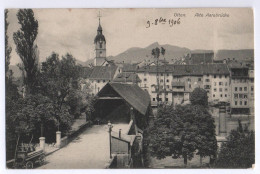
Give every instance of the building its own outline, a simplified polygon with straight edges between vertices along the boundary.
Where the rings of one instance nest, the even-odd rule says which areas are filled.
[[[174,65],[152,66],[148,66],[140,68],[137,71],[138,75],[141,80],[139,84],[142,89],[146,90],[150,94],[152,102],[152,106],[157,104],[158,83],[159,83],[159,93],[158,102],[165,102],[171,104],[181,104],[189,101],[189,94],[196,88],[203,88],[208,92],[209,102],[218,102],[220,101],[225,102],[229,102],[229,72],[228,68],[226,64],[198,64],[194,65]],[[158,75],[158,82],[157,81],[157,73]]]
[[[99,20],[99,25],[97,30],[97,34],[94,40],[95,48],[95,53],[96,55],[94,61],[94,66],[101,66],[105,64],[106,60],[106,41],[105,37],[102,32],[103,31],[100,23],[100,17]]]
[[[141,81],[137,74],[134,72],[121,72],[123,73],[119,73],[113,81],[113,82],[122,83],[132,84],[136,84],[138,85]]]
[[[251,90],[252,85],[252,83],[250,87],[250,80],[251,79],[253,79],[253,73],[251,74],[251,78],[249,80],[249,68],[241,63],[237,62],[230,62],[228,65],[230,70],[231,78],[231,102],[230,106],[231,110],[231,114],[249,115],[250,113],[250,109],[249,96],[250,92],[254,90],[253,88]]]
[[[107,83],[113,81],[113,80],[117,75],[119,73],[118,68],[117,66],[96,66],[94,67],[93,67],[91,72],[89,76],[86,80],[86,82],[90,84],[89,89],[90,87],[91,93],[92,95],[96,95]]]

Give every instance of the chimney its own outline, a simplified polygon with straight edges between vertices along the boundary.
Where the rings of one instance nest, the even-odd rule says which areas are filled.
[[[119,129],[119,138],[121,138],[121,129]]]
[[[226,126],[226,108],[225,103],[220,103],[219,110],[219,135],[221,136],[225,136],[227,135]]]

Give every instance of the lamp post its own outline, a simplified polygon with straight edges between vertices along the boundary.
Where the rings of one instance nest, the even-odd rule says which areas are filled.
[[[109,135],[109,139],[110,153],[110,160],[112,158],[111,149],[111,133],[113,126],[110,121],[108,121]]]

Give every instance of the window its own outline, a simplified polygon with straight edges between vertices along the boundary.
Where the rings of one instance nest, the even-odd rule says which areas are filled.
[[[238,94],[234,94],[234,98],[237,99],[238,98]]]
[[[163,79],[161,79],[160,82],[163,82]]]
[[[105,80],[103,80],[103,83],[105,83]]]
[[[166,101],[168,101],[168,98],[165,98]]]
[[[214,78],[216,78],[216,75],[214,75]]]
[[[227,97],[227,94],[225,94],[225,97]]]
[[[155,101],[155,98],[153,98],[153,101]]]
[[[247,105],[247,101],[244,101],[244,105]]]
[[[161,73],[161,76],[163,76],[163,73]]]
[[[223,85],[223,82],[219,82],[219,86]]]
[[[204,81],[209,82],[210,82],[210,79],[207,79]]]
[[[235,105],[237,105],[237,101],[235,101]]]
[[[198,81],[201,81],[201,78],[198,78]]]
[[[144,77],[144,81],[147,81],[146,77],[145,79]]]
[[[229,89],[225,88],[225,92],[229,91],[227,90]]]
[[[169,82],[169,79],[167,79],[166,82]]]
[[[243,98],[243,94],[239,94],[239,98]]]
[[[244,91],[247,91],[247,87],[244,87]]]
[[[222,92],[222,88],[219,88],[219,91]]]
[[[221,95],[220,93],[220,97],[223,97],[222,93]]]
[[[167,75],[168,76],[169,76],[168,72]]]
[[[215,97],[215,94],[213,94],[213,97]]]
[[[240,101],[240,105],[242,105],[242,101]]]
[[[99,81],[98,79],[97,83],[101,82]]]
[[[191,88],[191,84],[189,84],[189,88]]]
[[[254,88],[255,87],[251,86],[251,91],[254,91]]]
[[[241,88],[240,86],[239,91],[242,91],[242,87]]]
[[[169,89],[169,85],[167,85],[168,90]]]
[[[247,98],[247,96],[248,95],[244,94],[244,98]]]
[[[217,90],[218,89],[214,88],[214,92],[217,92]]]
[[[189,77],[187,80],[189,83],[191,81]]]
[[[235,87],[235,91],[237,91],[237,87]]]
[[[225,78],[227,78],[227,75],[225,75]]]

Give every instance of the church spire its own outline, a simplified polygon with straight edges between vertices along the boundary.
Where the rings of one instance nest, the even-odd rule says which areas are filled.
[[[100,13],[100,12],[99,10],[99,15],[98,16],[99,20],[98,33],[102,34],[102,28],[100,22],[100,18],[102,17]]]

